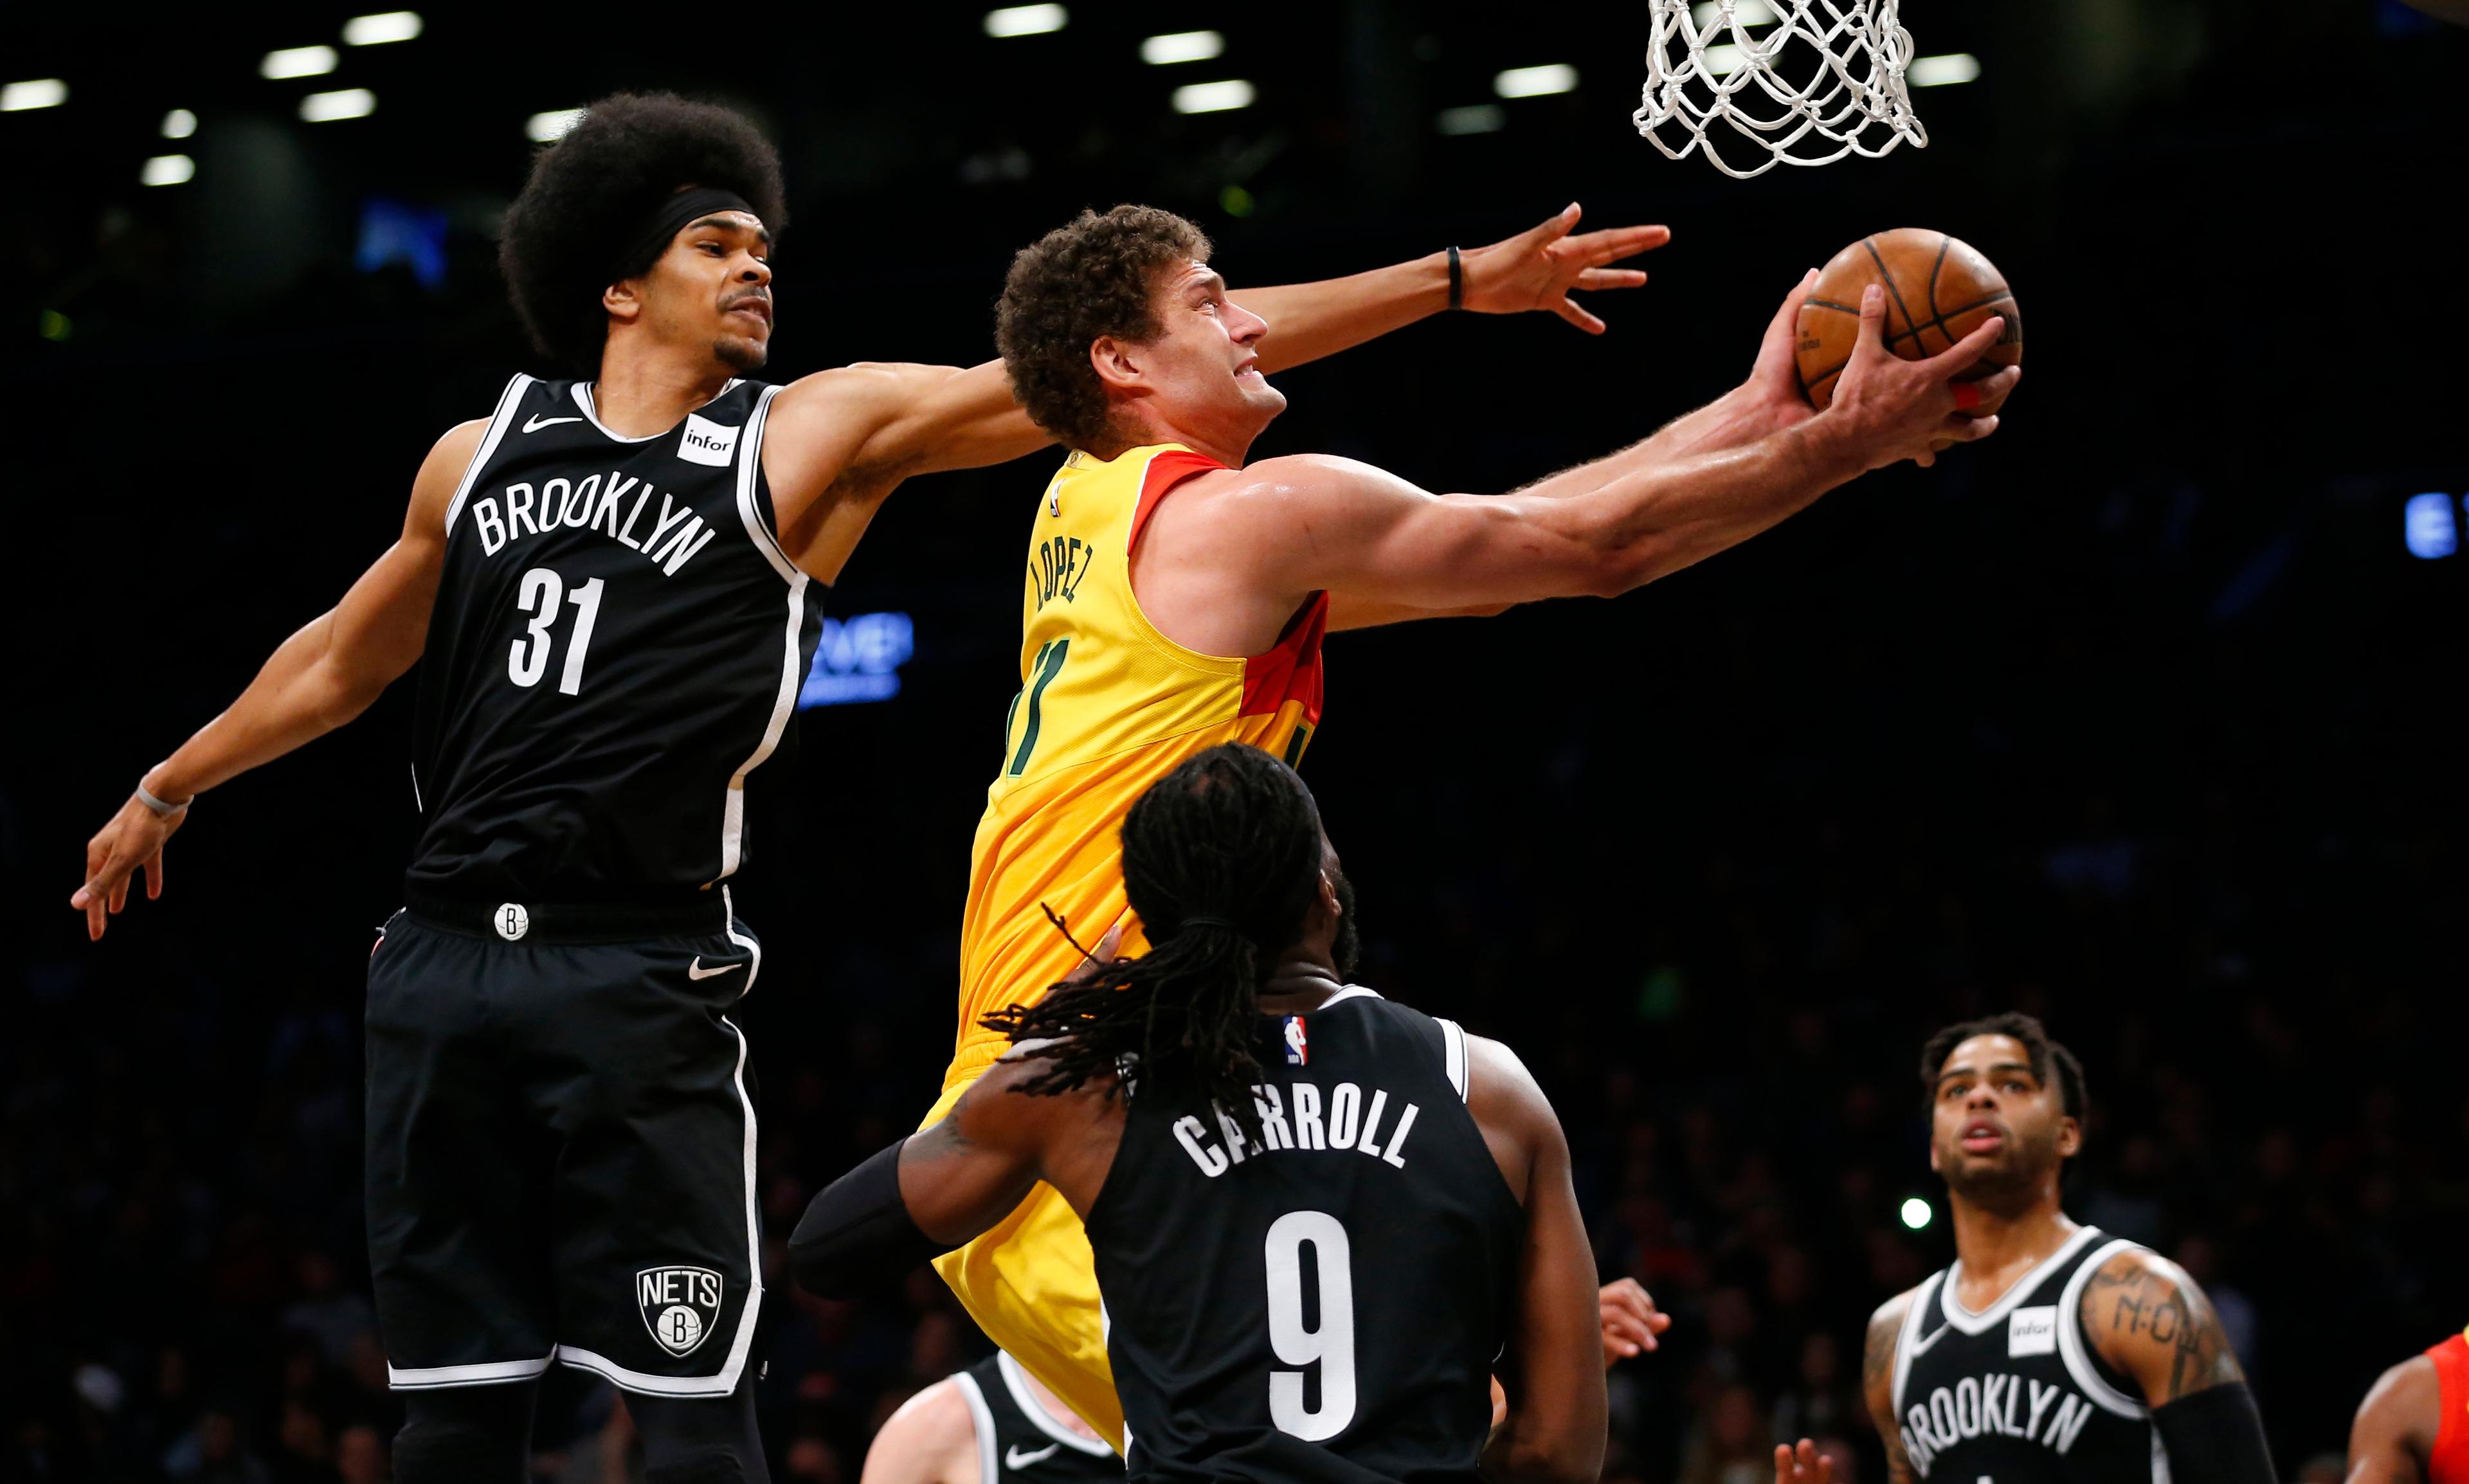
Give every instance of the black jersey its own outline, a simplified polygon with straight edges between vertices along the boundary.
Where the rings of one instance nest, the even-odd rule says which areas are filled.
[[[2079,1316],[2085,1288],[2102,1264],[2136,1245],[2086,1226],[1982,1313],[1967,1311],[1953,1297],[1960,1264],[1931,1276],[1915,1292],[1896,1348],[1892,1393],[1903,1444],[1918,1477],[1999,1484],[2167,1484],[2167,1461],[2144,1403],[2089,1347]]]
[[[1027,1376],[1007,1353],[1002,1352],[955,1375],[954,1380],[967,1403],[975,1424],[981,1484],[1123,1484],[1123,1462],[1102,1439],[1084,1437],[1053,1419],[1030,1389]]]
[[[1109,1325],[1109,1353],[1126,1421],[1129,1473],[1136,1479],[1473,1481],[1489,1423],[1488,1373],[1508,1335],[1524,1217],[1465,1104],[1465,1040],[1457,1027],[1350,987],[1307,1015],[1264,1020],[1259,1145],[1249,1146],[1222,1113],[1142,1096],[1135,1076],[1119,1149],[1086,1222]]]
[[[406,884],[414,893],[455,902],[650,903],[681,899],[732,874],[745,860],[744,785],[779,743],[819,633],[821,592],[781,549],[760,458],[766,409],[777,387],[738,380],[666,433],[622,438],[599,423],[588,383],[517,378],[507,386],[447,515],[447,553],[422,666],[413,775],[425,821]]]

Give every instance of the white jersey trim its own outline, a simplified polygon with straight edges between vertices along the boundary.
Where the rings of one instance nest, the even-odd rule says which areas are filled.
[[[2068,1261],[2075,1252],[2104,1236],[2097,1227],[2082,1226],[2068,1241],[2014,1281],[1992,1306],[1976,1313],[1965,1308],[1955,1296],[1962,1266],[1959,1259],[1944,1271],[1941,1309],[1949,1324],[1969,1335],[1981,1335],[2006,1320],[2010,1311],[2038,1287],[2042,1275]]]
[[[545,1373],[551,1362],[551,1356],[539,1359],[419,1368],[402,1368],[387,1364],[388,1385],[391,1390],[430,1389],[504,1383],[534,1379]]]
[[[535,379],[519,372],[507,384],[492,416],[481,442],[463,474],[445,518],[444,528],[450,537],[462,508],[480,473],[500,442],[524,391]]]
[[[770,719],[756,749],[730,777],[725,793],[719,879],[732,875],[742,863],[745,779],[775,751],[804,680],[798,663],[808,576],[788,560],[754,507],[768,406],[779,387],[766,386],[750,415],[738,450],[737,505],[750,539],[788,585],[786,626],[780,684]]]
[[[1050,1438],[1087,1455],[1111,1457],[1114,1453],[1112,1447],[1100,1439],[1085,1438],[1073,1432],[1050,1413],[1027,1385],[1027,1378],[1024,1369],[1008,1352],[997,1351],[997,1367],[1015,1404],[1037,1429]]]
[[[999,1479],[996,1426],[986,1400],[975,1377],[964,1371],[954,1373],[951,1379],[969,1408],[972,1417],[979,1455],[981,1484],[996,1484]]]
[[[2080,1390],[2091,1401],[2111,1413],[2135,1421],[2148,1420],[2150,1413],[2147,1405],[2118,1390],[2099,1374],[2081,1331],[2080,1308],[2083,1291],[2103,1264],[2120,1253],[2147,1250],[2126,1239],[2113,1239],[2091,1254],[2067,1283],[2061,1299],[2058,1318],[2058,1344],[2061,1360]]]
[[[1469,1094],[1468,1057],[1465,1035],[1461,1026],[1452,1020],[1435,1017],[1443,1036],[1444,1067],[1447,1078],[1463,1102],[1467,1101]]]
[[[1943,1284],[1947,1275],[1944,1269],[1930,1275],[1915,1292],[1904,1317],[1894,1357],[1891,1384],[1892,1412],[1899,1425],[1905,1409],[1905,1395],[1910,1368],[1915,1357],[1928,1350],[1951,1329],[1944,1325],[1924,1340],[1918,1333],[1928,1307],[1937,1298],[1936,1286]]]
[[[1382,999],[1376,991],[1364,986],[1349,985],[1329,996],[1319,1009],[1325,1009],[1330,1006],[1351,999],[1362,998]]]

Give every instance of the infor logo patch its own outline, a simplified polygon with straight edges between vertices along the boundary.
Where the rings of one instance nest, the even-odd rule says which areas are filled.
[[[687,417],[677,452],[681,460],[715,467],[728,467],[741,427],[720,425],[690,412]]]
[[[715,1328],[722,1304],[723,1281],[719,1272],[704,1267],[680,1265],[641,1270],[636,1277],[637,1302],[642,1317],[655,1341],[672,1356],[682,1356],[697,1349]]]
[[[2009,1338],[2009,1357],[2056,1354],[2058,1334],[2058,1309],[2053,1306],[2018,1309],[2010,1316]]]

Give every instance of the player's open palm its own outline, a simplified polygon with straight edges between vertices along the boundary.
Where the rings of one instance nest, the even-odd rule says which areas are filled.
[[[1833,1461],[1819,1452],[1811,1440],[1804,1438],[1799,1441],[1796,1448],[1779,1445],[1775,1449],[1775,1484],[1832,1484]]]
[[[185,807],[165,817],[159,816],[142,800],[132,796],[87,846],[84,883],[72,894],[70,905],[86,916],[90,939],[100,939],[106,928],[108,916],[123,911],[132,877],[142,869],[145,874],[148,899],[159,898],[163,887],[163,846],[188,817]]]
[[[1571,291],[1636,288],[1648,282],[1645,270],[1614,268],[1605,266],[1665,244],[1672,237],[1668,227],[1657,225],[1631,226],[1572,235],[1582,210],[1574,202],[1554,217],[1515,238],[1463,253],[1464,308],[1477,313],[1507,313],[1548,310],[1588,334],[1604,334],[1605,323],[1569,298]]]
[[[1863,292],[1858,342],[1838,383],[1827,416],[1843,415],[1842,434],[1867,470],[1910,458],[1925,467],[1933,463],[1936,450],[1950,443],[1973,441],[1995,432],[1998,420],[1995,414],[1973,415],[1970,409],[2000,402],[2020,377],[2020,367],[2007,366],[1985,378],[1966,378],[2003,332],[2004,319],[1994,315],[1942,354],[1910,361],[1889,352],[1884,339],[1885,291],[1874,284]]]

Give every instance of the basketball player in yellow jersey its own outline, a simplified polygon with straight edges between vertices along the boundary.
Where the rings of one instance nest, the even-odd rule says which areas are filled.
[[[1090,945],[1125,912],[1116,828],[1133,798],[1198,750],[1234,740],[1297,760],[1321,718],[1325,633],[1442,614],[1487,614],[1534,598],[1622,592],[1748,538],[1862,472],[1908,457],[1929,463],[1932,440],[1986,437],[1996,419],[1961,417],[1950,384],[1996,338],[1996,320],[1937,359],[1905,363],[1884,349],[1881,302],[1863,305],[1862,339],[1830,410],[1814,414],[1799,394],[1790,336],[1806,278],[1772,321],[1748,382],[1631,448],[1504,497],[1434,496],[1361,462],[1310,454],[1243,464],[1249,445],[1285,405],[1256,365],[1266,323],[1229,300],[1199,229],[1162,210],[1124,207],[1084,216],[1021,253],[1008,275],[997,334],[1016,398],[1072,451],[1040,499],[1027,554],[1021,690],[977,838],[963,931],[960,1035],[934,1122],[1005,1043],[978,1022],[991,1009],[1040,994],[1079,962],[1049,911]],[[1044,1187],[1001,1225],[936,1265],[987,1333],[1101,1432],[1121,1441],[1089,1248],[1068,1205]],[[1126,924],[1125,952],[1169,939],[1180,924]],[[1993,406],[2019,375],[2008,367],[1978,385]],[[1454,301],[1444,266],[1429,285],[1430,309]]]

